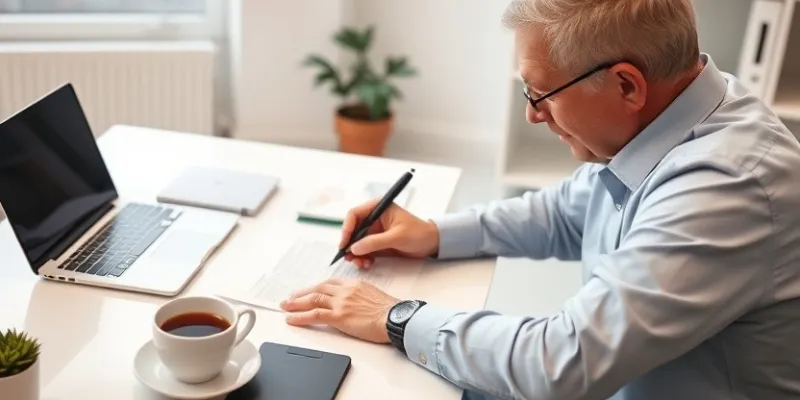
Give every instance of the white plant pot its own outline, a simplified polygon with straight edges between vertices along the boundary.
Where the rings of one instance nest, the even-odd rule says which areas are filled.
[[[0,395],[3,399],[26,400],[39,400],[40,396],[40,358],[33,365],[21,373],[10,377],[0,378]]]

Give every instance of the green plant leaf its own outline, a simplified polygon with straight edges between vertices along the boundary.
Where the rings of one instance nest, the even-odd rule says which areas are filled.
[[[321,71],[325,72],[329,72],[334,74],[338,74],[338,73],[332,63],[320,56],[316,55],[311,55],[306,58],[303,64],[306,66],[314,67],[318,67]]]
[[[362,59],[350,66],[351,75],[350,80],[342,83],[342,89],[343,97],[349,95],[355,87],[367,81],[374,79],[375,75],[372,71],[368,62],[364,59]]]
[[[366,61],[362,61],[354,64],[351,68],[351,75],[352,73],[351,83],[355,85],[376,79],[375,75]]]
[[[359,32],[351,28],[344,28],[334,36],[334,40],[340,45],[344,47],[353,51],[361,53],[364,52],[363,40]]]
[[[359,99],[369,110],[371,119],[377,120],[388,116],[389,110],[389,105],[390,97],[392,96],[390,86],[383,82],[368,82],[357,86],[356,91]]]
[[[337,80],[336,74],[330,71],[323,71],[316,75],[315,80],[315,84],[314,82],[315,87],[319,86],[323,84],[328,81],[334,81],[335,84]]]
[[[374,26],[368,26],[362,32],[354,28],[346,27],[337,32],[334,37],[335,42],[344,47],[357,53],[362,54],[366,53],[370,47],[374,36]]]
[[[323,68],[330,68],[331,66],[329,62],[323,57],[318,55],[313,54],[306,57],[303,62],[303,66],[319,66]]]
[[[389,85],[390,91],[391,96],[399,100],[403,100],[403,95],[401,91],[394,85]]]
[[[408,60],[404,57],[389,57],[386,61],[386,76],[407,77],[416,75],[417,71],[408,65]]]
[[[28,334],[24,332],[19,333],[15,330],[9,330],[4,334],[0,334],[0,366],[0,378],[14,375],[23,371],[33,365],[38,358],[40,350],[40,345],[37,340],[30,338]]]
[[[362,52],[367,52],[371,46],[374,34],[374,26],[368,26],[365,30],[361,36],[361,46]]]
[[[304,65],[309,66],[316,66],[321,70],[315,77],[314,85],[317,87],[327,82],[332,82],[333,85],[331,91],[335,94],[343,96],[347,94],[343,87],[339,72],[329,61],[318,55],[309,55],[304,62]]]

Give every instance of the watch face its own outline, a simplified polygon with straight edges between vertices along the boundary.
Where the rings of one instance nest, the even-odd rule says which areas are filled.
[[[389,317],[392,323],[399,324],[403,324],[411,317],[418,306],[418,303],[415,301],[405,301],[397,304],[391,311]]]

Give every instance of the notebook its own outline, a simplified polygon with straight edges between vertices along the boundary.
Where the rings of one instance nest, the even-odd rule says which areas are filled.
[[[380,199],[386,194],[394,183],[376,182],[369,182],[363,185],[348,187],[325,186],[317,190],[298,211],[298,219],[302,221],[317,222],[338,225],[342,223],[347,214],[351,209],[372,199]],[[406,207],[413,191],[412,186],[407,186],[395,200],[396,204],[402,207]]]

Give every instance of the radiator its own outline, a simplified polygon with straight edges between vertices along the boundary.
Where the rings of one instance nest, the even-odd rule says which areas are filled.
[[[67,82],[73,85],[95,136],[99,136],[113,125],[123,124],[205,134],[214,134],[214,82],[215,50],[213,43],[196,42],[58,43],[26,43],[0,44],[0,118],[4,119]]]

